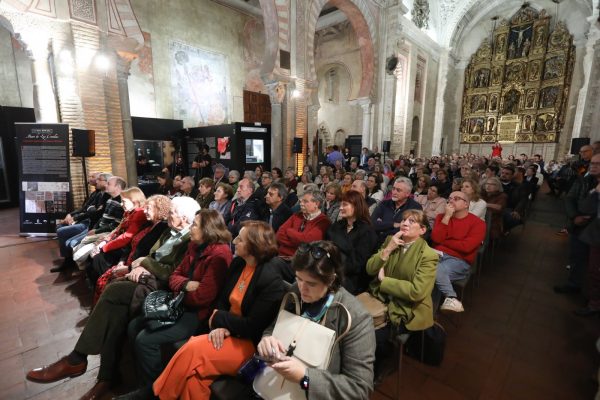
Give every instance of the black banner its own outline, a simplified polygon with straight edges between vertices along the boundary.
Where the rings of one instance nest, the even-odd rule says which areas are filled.
[[[50,235],[55,234],[57,222],[65,217],[69,209],[70,190],[69,175],[69,157],[68,124],[47,124],[15,123],[17,149],[19,160],[20,228],[21,235],[32,234]]]

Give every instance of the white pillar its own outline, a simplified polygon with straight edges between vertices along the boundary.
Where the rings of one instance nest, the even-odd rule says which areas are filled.
[[[127,175],[127,181],[131,187],[137,182],[136,158],[132,128],[132,124],[130,110],[130,105],[128,84],[128,80],[131,63],[137,55],[130,53],[120,52],[117,58],[117,76],[121,113],[121,117],[123,132],[125,160]]]
[[[371,124],[372,104],[370,98],[357,98],[357,103],[362,109],[362,146],[370,149],[373,147],[371,131]]]
[[[437,81],[437,88],[434,119],[434,128],[431,152],[431,155],[439,155],[441,151],[440,147],[443,133],[444,123],[444,108],[445,104],[444,99],[447,83],[449,57],[449,53],[447,49],[445,49],[441,52],[440,56]]]
[[[283,143],[282,114],[282,102],[284,98],[286,89],[284,85],[280,82],[275,82],[266,84],[269,93],[271,105],[271,163],[272,167],[281,167],[283,163],[284,148]]]
[[[33,100],[36,122],[54,123],[59,122],[59,118],[57,108],[56,96],[53,87],[49,64],[49,59],[48,42],[35,39],[35,45],[28,45],[31,51],[33,94]]]

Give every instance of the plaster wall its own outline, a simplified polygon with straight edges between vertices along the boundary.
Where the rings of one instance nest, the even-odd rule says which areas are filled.
[[[10,32],[0,27],[0,61],[0,101],[0,105],[4,106],[21,107],[33,107],[33,91],[31,73],[31,63],[27,55],[16,41],[12,39]]]
[[[424,105],[422,113],[420,117],[421,125],[421,135],[417,152],[421,156],[431,156],[432,152],[433,138],[435,120],[434,116],[435,105],[437,94],[437,74],[439,66],[438,62],[430,58],[427,63],[427,68],[426,73]]]
[[[169,42],[176,41],[204,50],[225,54],[229,68],[230,99],[228,99],[231,109],[228,120],[232,122],[243,121],[243,90],[245,79],[243,52],[243,29],[249,17],[209,0],[174,0],[170,1],[152,0],[132,0],[131,3],[142,30],[150,34],[152,42],[152,55],[153,81],[155,97],[154,101],[148,98],[148,87],[141,91],[137,90],[140,86],[130,87],[130,102],[133,116],[138,116],[132,110],[146,110],[154,108],[154,116],[160,118],[174,118],[173,99],[171,89],[171,64]],[[135,79],[148,81],[146,77],[139,76],[141,70],[132,68],[131,75]]]

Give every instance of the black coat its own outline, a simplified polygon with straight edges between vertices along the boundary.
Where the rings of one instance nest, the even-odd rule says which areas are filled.
[[[226,328],[233,337],[251,339],[255,345],[259,342],[265,329],[276,319],[279,307],[284,294],[284,287],[280,269],[287,267],[284,261],[277,257],[257,266],[244,296],[241,307],[242,316],[238,316],[229,312],[230,308],[229,298],[232,290],[237,290],[236,284],[246,264],[245,260],[240,257],[235,257],[229,267],[224,286],[221,290],[221,294],[216,307],[219,311],[214,314],[211,325],[211,329]]]
[[[261,219],[258,207],[259,203],[256,197],[253,194],[244,204],[238,205],[236,201],[233,201],[232,206],[231,218],[227,225],[228,228],[234,238],[238,236],[241,226],[241,222],[248,220],[257,220]]]
[[[372,225],[363,221],[356,221],[352,230],[348,233],[346,220],[343,219],[331,224],[326,233],[326,239],[335,243],[339,249],[342,255],[342,262],[344,266],[345,279],[343,285],[349,292],[355,295],[367,289],[370,279],[366,273],[366,264],[368,260],[374,252],[377,241],[377,235]]]
[[[291,216],[293,213],[289,207],[285,203],[281,203],[272,213],[272,218],[271,225],[276,233],[280,226],[284,224]],[[269,220],[270,214],[267,218],[267,223]]]

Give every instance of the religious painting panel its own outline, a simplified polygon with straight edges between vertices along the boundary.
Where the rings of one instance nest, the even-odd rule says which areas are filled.
[[[513,89],[505,94],[503,102],[503,114],[517,114],[519,109],[519,104],[521,96],[519,90]]]
[[[474,73],[472,79],[472,87],[476,88],[480,88],[489,86],[490,70],[491,69],[485,68],[481,68]]]
[[[538,81],[540,77],[541,64],[541,60],[533,60],[529,63],[528,72],[528,80],[531,81]]]
[[[498,110],[498,101],[499,95],[496,93],[494,93],[490,95],[489,110],[490,112],[494,112]]]
[[[483,112],[486,110],[487,96],[485,95],[473,95],[471,99],[470,106],[471,112]]]
[[[552,86],[541,89],[540,94],[539,104],[539,108],[554,108],[557,104],[558,97],[560,92],[560,87],[556,86]]]
[[[533,123],[533,119],[532,115],[524,115],[523,118],[522,123],[521,130],[525,132],[529,132],[532,131]]]
[[[484,133],[485,123],[485,119],[483,118],[473,118],[469,120],[469,127],[468,132],[471,134],[480,134]]]
[[[506,34],[503,33],[496,36],[495,49],[496,54],[504,54],[506,50]]]
[[[562,56],[557,56],[547,59],[544,66],[544,71],[543,80],[553,79],[562,77],[564,74],[565,60],[564,56],[560,55]]]
[[[535,123],[535,133],[553,131],[555,126],[555,114],[551,113],[546,113],[537,115]]]
[[[494,85],[499,85],[502,83],[502,79],[503,71],[502,66],[494,66],[492,67],[491,78],[491,84]]]
[[[525,80],[526,67],[526,63],[516,62],[517,63],[508,64],[506,67],[505,77],[505,81],[511,83],[519,83]]]
[[[534,109],[536,105],[536,103],[537,91],[534,89],[530,89],[532,90],[528,90],[526,94],[524,108],[527,109]]]
[[[526,57],[529,55],[529,51],[531,47],[532,34],[533,28],[533,24],[527,24],[527,25],[512,27],[509,34],[508,47],[508,59],[513,59],[517,58]]]
[[[494,117],[490,117],[489,119],[488,117],[487,127],[486,129],[487,133],[492,133],[495,131],[496,127],[496,120]]]

